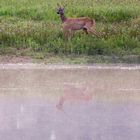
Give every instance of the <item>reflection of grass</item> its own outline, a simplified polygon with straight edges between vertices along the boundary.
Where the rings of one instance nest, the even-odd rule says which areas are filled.
[[[114,55],[118,56],[127,55],[140,55],[140,2],[137,0],[112,0],[97,1],[89,0],[86,2],[83,0],[69,0],[67,3],[66,12],[67,16],[71,17],[88,16],[96,19],[97,23],[97,31],[101,33],[101,38],[99,38],[88,36],[79,32],[75,33],[74,37],[72,37],[71,41],[64,41],[63,36],[61,29],[61,25],[60,20],[55,10],[57,1],[55,0],[50,1],[46,0],[40,0],[42,1],[32,0],[17,1],[15,0],[1,0],[0,7],[0,54],[6,54],[31,55],[34,53],[35,58],[45,58],[48,53],[60,54],[68,54],[101,55]],[[60,2],[63,3],[63,0]]]

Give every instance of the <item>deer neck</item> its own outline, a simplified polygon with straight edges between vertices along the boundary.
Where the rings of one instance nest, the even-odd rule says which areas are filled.
[[[62,23],[64,23],[66,20],[67,19],[64,14],[62,14],[60,15]]]

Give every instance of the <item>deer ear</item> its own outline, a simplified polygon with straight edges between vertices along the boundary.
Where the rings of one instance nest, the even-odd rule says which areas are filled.
[[[62,7],[64,8],[68,5],[66,4]]]
[[[58,5],[56,6],[61,7],[59,3],[56,4]]]
[[[65,0],[64,3],[63,8],[65,8],[67,6],[68,2],[69,1]]]

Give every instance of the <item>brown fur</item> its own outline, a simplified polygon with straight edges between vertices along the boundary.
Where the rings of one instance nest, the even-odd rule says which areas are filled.
[[[83,30],[86,34],[92,33],[91,34],[97,35],[95,29],[95,20],[93,20],[87,17],[82,17],[80,18],[71,18],[65,19],[67,20],[62,23],[62,24],[64,35],[67,39],[70,35],[71,35],[73,31],[79,30]]]

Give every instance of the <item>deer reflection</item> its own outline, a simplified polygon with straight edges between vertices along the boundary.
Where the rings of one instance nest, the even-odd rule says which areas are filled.
[[[56,105],[57,109],[62,110],[63,110],[63,106],[66,101],[88,101],[92,100],[92,95],[89,91],[88,93],[88,87],[78,87],[70,85],[68,85],[64,87],[64,93],[60,98],[58,104]]]

